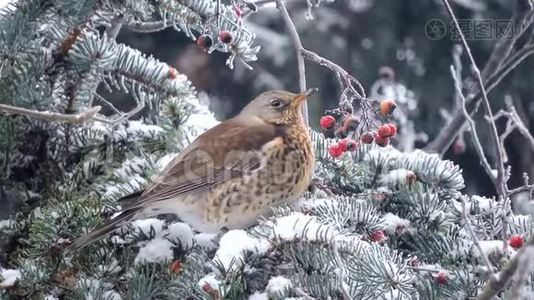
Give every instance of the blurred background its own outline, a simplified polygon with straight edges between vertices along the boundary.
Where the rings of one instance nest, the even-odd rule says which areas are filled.
[[[312,50],[338,64],[361,81],[368,94],[378,94],[383,81],[393,84],[396,101],[401,103],[399,123],[409,120],[416,137],[412,146],[420,148],[433,139],[447,121],[447,115],[455,112],[454,88],[449,69],[453,61],[453,48],[458,42],[447,32],[436,31],[436,24],[443,24],[449,32],[450,20],[441,1],[415,0],[338,0],[332,3],[322,3],[321,8],[313,10],[313,19],[306,18],[307,6],[305,0],[286,0],[287,7],[295,22],[305,48]],[[258,62],[252,63],[254,70],[248,70],[237,61],[234,71],[225,66],[226,54],[215,52],[208,55],[183,34],[170,28],[157,33],[147,34],[121,31],[118,40],[170,64],[180,72],[186,74],[199,92],[201,100],[208,104],[219,121],[233,116],[256,95],[268,89],[285,89],[297,92],[298,86],[295,55],[274,2],[259,6],[258,12],[247,17],[246,24],[257,37],[257,44],[261,45]],[[531,128],[534,112],[534,105],[531,94],[534,78],[531,74],[534,66],[534,59],[527,59],[489,95],[495,112],[504,107],[505,96],[511,99],[526,125]],[[319,131],[319,120],[325,110],[337,107],[340,92],[334,74],[314,63],[306,62],[308,87],[320,87],[320,93],[309,104],[311,126]],[[444,155],[463,168],[467,185],[466,192],[494,196],[494,188],[481,167],[467,135],[465,141],[459,138]],[[508,20],[513,12],[514,1],[502,0],[451,0],[458,18],[479,21]],[[521,184],[524,171],[534,177],[533,152],[520,134],[515,131],[508,139],[506,145],[513,172],[510,184],[511,189]],[[495,43],[496,38],[469,38],[469,43],[479,66],[483,67]],[[476,118],[483,145],[490,145],[486,131],[486,124],[479,114]],[[464,56],[463,77],[470,75]],[[126,107],[132,104],[122,95],[120,101]],[[491,164],[493,160],[490,147],[485,147]]]

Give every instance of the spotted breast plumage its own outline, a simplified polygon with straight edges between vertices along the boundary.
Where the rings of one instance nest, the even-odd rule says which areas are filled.
[[[121,213],[90,233],[78,239],[70,247],[74,249],[78,249],[105,236],[129,221],[165,213],[173,213],[197,230],[203,232],[217,232],[221,229],[245,228],[254,224],[260,216],[268,214],[271,208],[291,201],[303,193],[308,187],[314,167],[314,158],[309,134],[301,113],[302,104],[314,90],[310,90],[304,93],[296,94],[284,91],[269,91],[261,94],[245,107],[238,116],[223,122],[202,134],[167,166],[155,180],[145,190],[124,198]]]

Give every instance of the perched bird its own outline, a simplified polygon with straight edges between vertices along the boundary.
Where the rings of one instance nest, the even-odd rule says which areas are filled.
[[[145,218],[165,213],[173,213],[198,231],[215,233],[222,229],[245,228],[254,224],[260,215],[268,214],[271,207],[293,200],[307,189],[310,182],[314,166],[314,156],[308,131],[301,112],[302,104],[316,89],[312,89],[300,94],[276,90],[264,92],[254,99],[235,117],[225,121],[202,134],[177,156],[145,190],[123,198],[122,212],[100,227],[74,241],[70,246],[71,250],[79,249],[105,236],[121,226],[135,219]]]

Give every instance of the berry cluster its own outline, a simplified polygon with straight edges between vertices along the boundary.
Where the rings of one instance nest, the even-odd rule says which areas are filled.
[[[332,144],[328,147],[328,151],[331,156],[335,158],[337,158],[344,154],[344,153],[348,151],[351,152],[355,151],[358,147],[359,146],[357,142],[349,138],[345,138],[340,140],[336,143]]]
[[[214,42],[213,38],[208,34],[203,34],[197,38],[197,44],[202,50],[207,51],[213,46]],[[231,44],[234,38],[233,33],[229,31],[223,30],[223,31],[219,32],[218,38],[221,43],[227,44]]]
[[[326,138],[337,138],[341,139],[338,143],[332,144],[328,149],[329,153],[332,157],[337,158],[347,151],[355,151],[359,143],[347,137],[350,133],[357,130],[360,121],[352,114],[352,111],[342,111],[335,109],[327,112],[320,120],[320,125]],[[370,130],[369,125],[364,126],[369,130],[362,133],[359,138],[360,142],[364,144],[370,144],[374,142],[379,146],[384,147],[390,144],[390,138],[394,137],[397,133],[397,128],[393,123],[389,123],[379,126],[376,131]],[[393,100],[388,99],[380,102],[379,110],[378,114],[385,118],[389,118],[397,106]]]

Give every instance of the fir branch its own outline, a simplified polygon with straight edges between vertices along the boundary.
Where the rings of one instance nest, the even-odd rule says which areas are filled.
[[[147,33],[151,33],[161,31],[166,29],[172,26],[171,24],[166,22],[165,20],[160,20],[162,21],[153,21],[147,22],[135,21],[128,23],[125,25],[127,29],[134,32]]]
[[[93,119],[100,110],[102,108],[99,106],[95,106],[81,113],[75,114],[65,114],[53,112],[41,111],[34,110],[2,104],[0,104],[0,111],[10,114],[16,114],[29,116],[54,122],[64,122],[76,124],[82,124]]]

